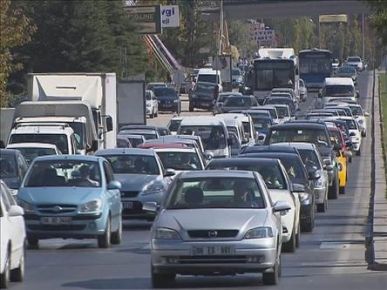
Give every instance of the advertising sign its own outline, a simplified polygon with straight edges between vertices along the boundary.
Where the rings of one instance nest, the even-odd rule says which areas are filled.
[[[152,6],[126,6],[125,8],[129,15],[130,18],[131,16],[139,26],[139,32],[145,34],[157,34],[161,33],[161,26],[160,9],[160,5],[156,5]]]
[[[161,27],[164,28],[175,27],[179,27],[180,25],[180,21],[179,6],[177,5],[171,5],[167,6],[161,6]]]

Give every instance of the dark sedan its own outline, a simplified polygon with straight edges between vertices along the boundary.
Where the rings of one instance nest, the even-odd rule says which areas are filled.
[[[190,112],[194,111],[195,108],[204,109],[211,111],[217,98],[219,93],[219,89],[217,84],[215,83],[203,82],[198,82],[195,86],[192,92],[189,96],[189,110]]]
[[[172,88],[165,88],[159,87],[154,89],[154,92],[158,100],[158,106],[159,111],[171,111],[176,113],[179,115],[181,111],[181,101],[176,91]]]

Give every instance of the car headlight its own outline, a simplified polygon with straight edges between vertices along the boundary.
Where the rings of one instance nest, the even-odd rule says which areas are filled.
[[[81,205],[80,210],[81,213],[85,213],[96,212],[100,211],[102,207],[102,204],[101,200],[93,200]]]
[[[254,239],[269,238],[273,237],[273,231],[271,227],[259,227],[251,229],[245,234],[244,239]]]
[[[33,205],[23,200],[18,198],[17,201],[18,205],[23,208],[24,212],[26,213],[30,213],[34,211],[34,209]]]
[[[300,201],[300,202],[304,202],[308,200],[310,197],[308,193],[306,192],[298,192],[299,197]]]
[[[363,124],[364,121],[361,119],[359,120],[358,121],[359,124]]]
[[[161,240],[181,240],[181,238],[177,231],[167,228],[157,228],[154,232],[154,239]]]
[[[325,181],[322,175],[320,178],[315,181],[315,186],[316,188],[320,188],[324,187],[324,183]]]
[[[141,192],[141,195],[145,195],[161,193],[164,191],[164,186],[162,184],[158,183],[152,183],[145,185]]]

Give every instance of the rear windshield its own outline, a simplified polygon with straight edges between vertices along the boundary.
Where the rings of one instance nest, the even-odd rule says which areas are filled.
[[[325,87],[325,95],[329,96],[332,95],[352,95],[354,91],[354,90],[353,86],[347,85],[330,85]]]
[[[154,92],[156,96],[156,97],[160,97],[165,96],[177,98],[177,94],[175,90],[171,88],[156,88],[155,87]]]
[[[19,143],[44,143],[55,144],[62,154],[69,154],[67,136],[64,134],[12,134],[10,138],[10,144]]]
[[[328,146],[329,142],[328,137],[324,129],[310,128],[287,128],[285,129],[274,129],[272,130],[269,142],[271,143],[290,142],[302,142],[313,143],[319,146]]]
[[[200,82],[206,82],[213,83],[217,83],[217,75],[213,74],[199,74],[198,77],[197,81]]]
[[[125,155],[121,154],[122,155],[108,155],[102,156],[110,163],[115,174],[137,174],[156,175],[160,174],[159,168],[155,156],[132,155],[126,154]]]

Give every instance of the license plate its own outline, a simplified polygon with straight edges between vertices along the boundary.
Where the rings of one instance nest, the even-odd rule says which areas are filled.
[[[134,203],[132,202],[123,202],[123,208],[126,209],[133,209],[134,205]]]
[[[43,217],[41,218],[41,222],[42,224],[53,225],[60,225],[69,224],[72,222],[72,218],[70,217]]]
[[[234,247],[230,246],[205,246],[203,247],[193,247],[192,250],[192,255],[195,256],[207,256],[226,255],[233,255],[235,251]]]

